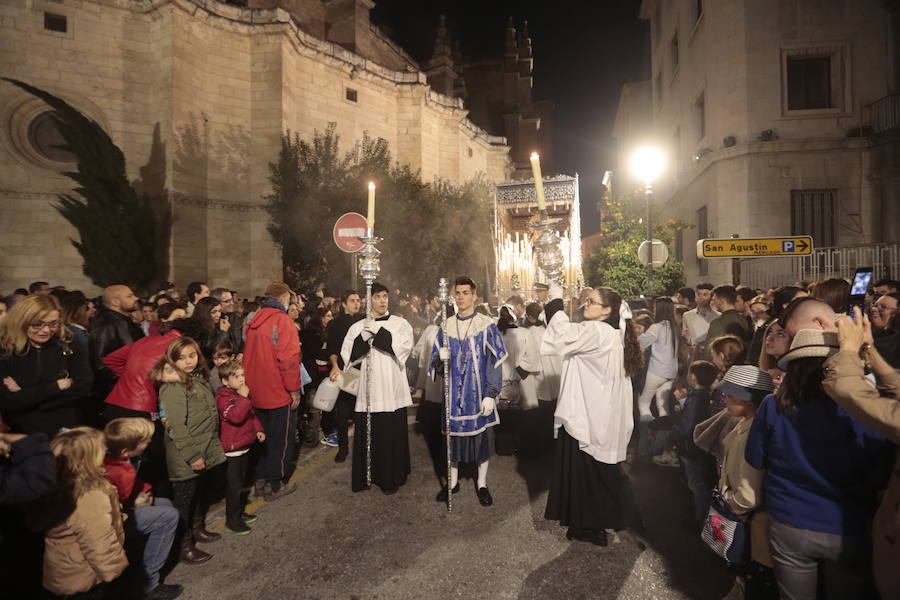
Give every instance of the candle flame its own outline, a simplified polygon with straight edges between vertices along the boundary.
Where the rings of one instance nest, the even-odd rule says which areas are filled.
[[[375,189],[376,186],[375,186],[374,182],[369,182],[368,184],[368,188],[371,189]]]
[[[539,158],[539,157],[538,153],[534,152],[532,152],[530,156],[531,159],[534,160]]]

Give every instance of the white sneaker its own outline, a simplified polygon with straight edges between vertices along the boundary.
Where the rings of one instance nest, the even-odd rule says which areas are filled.
[[[655,465],[667,467],[676,468],[681,466],[680,461],[674,451],[670,451],[653,457],[652,459]]]

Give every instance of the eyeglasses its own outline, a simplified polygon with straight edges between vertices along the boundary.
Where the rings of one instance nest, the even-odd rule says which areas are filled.
[[[587,298],[585,302],[585,304],[590,305],[602,306],[603,307],[608,307],[609,305],[603,303],[598,301],[596,301],[591,298]]]
[[[33,331],[40,331],[46,328],[52,331],[57,330],[60,326],[60,320],[53,320],[55,321],[43,322],[33,322],[28,324],[29,329]]]

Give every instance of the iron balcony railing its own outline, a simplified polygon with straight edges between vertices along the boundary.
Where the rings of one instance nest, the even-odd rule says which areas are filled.
[[[741,284],[763,290],[784,285],[789,285],[799,281],[812,281],[831,278],[844,278],[849,280],[857,267],[872,267],[876,279],[887,277],[895,279],[900,275],[900,242],[844,247],[827,247],[815,249],[811,256],[796,258],[784,258],[772,257],[741,260]]]
[[[863,117],[865,125],[871,128],[871,132],[875,134],[890,130],[900,129],[900,94],[892,94],[884,97],[870,104],[865,107]]]

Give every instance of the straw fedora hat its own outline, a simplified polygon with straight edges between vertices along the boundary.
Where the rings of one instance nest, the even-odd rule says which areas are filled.
[[[838,333],[815,329],[805,329],[799,331],[794,337],[789,351],[778,360],[777,365],[779,369],[785,370],[790,362],[796,359],[813,357],[826,358],[835,354],[839,351]]]

